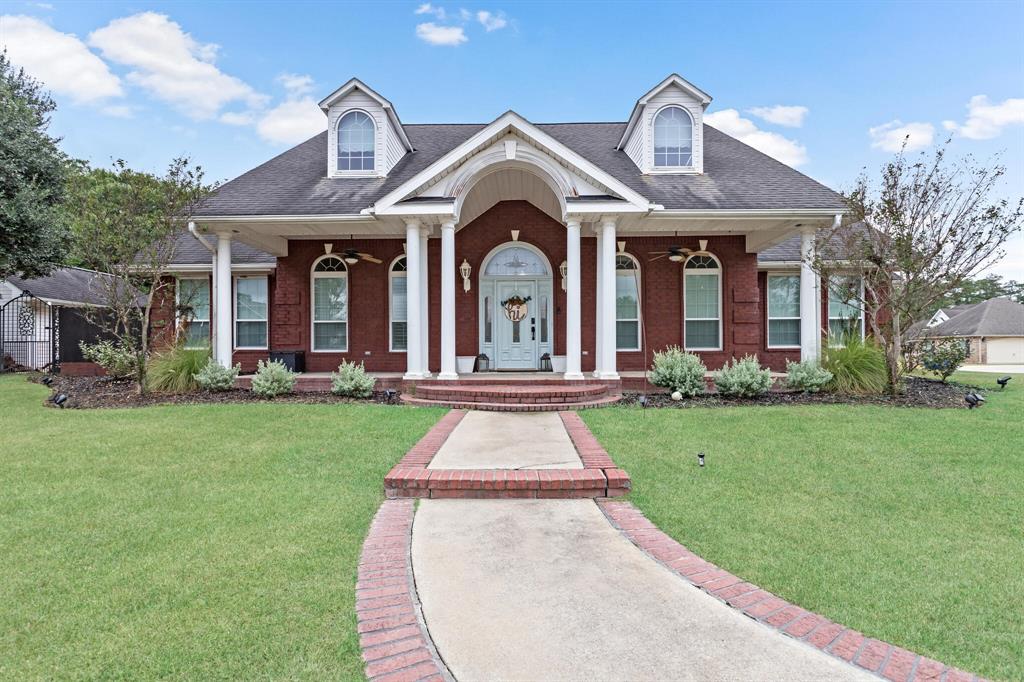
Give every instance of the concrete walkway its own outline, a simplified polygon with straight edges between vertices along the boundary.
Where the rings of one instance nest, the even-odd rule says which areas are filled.
[[[1024,373],[1024,365],[1020,364],[1012,365],[1013,364],[999,365],[969,364],[961,365],[961,371],[990,373],[1007,374],[1020,374]]]
[[[566,431],[561,419],[556,412],[516,413],[469,411],[447,439],[429,465],[428,469],[582,469],[583,465]]]
[[[877,678],[755,622],[690,585],[641,552],[614,528],[592,500],[465,500],[421,499],[412,532],[412,567],[426,625],[441,658],[459,682],[502,680],[868,680]]]

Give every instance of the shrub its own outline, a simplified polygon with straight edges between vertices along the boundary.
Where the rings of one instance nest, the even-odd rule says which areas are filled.
[[[199,386],[195,377],[197,372],[201,370],[208,360],[209,351],[204,349],[186,349],[178,347],[154,355],[150,360],[146,379],[147,387],[151,390],[159,392],[178,393],[193,391]]]
[[[83,341],[79,344],[85,360],[93,362],[103,368],[109,376],[116,378],[126,378],[134,375],[136,371],[136,356],[132,351],[109,340],[104,340],[93,344],[87,344]]]
[[[833,374],[833,379],[828,385],[829,389],[847,393],[878,394],[885,392],[888,386],[888,375],[884,352],[880,347],[871,340],[862,339],[858,336],[849,336],[844,339],[845,345],[827,347],[823,353],[823,367]]]
[[[678,391],[684,396],[692,397],[705,392],[705,380],[706,368],[698,356],[685,352],[677,346],[671,346],[660,352],[655,352],[651,380],[654,385],[668,389],[673,392]]]
[[[768,392],[772,384],[773,380],[769,369],[761,367],[756,356],[748,355],[739,360],[733,359],[725,364],[722,369],[714,373],[714,381],[719,393],[726,396],[751,397],[762,395]]]
[[[211,356],[200,371],[193,376],[199,387],[205,390],[217,392],[231,390],[234,386],[241,368],[239,363],[232,367],[223,367]]]
[[[966,343],[958,339],[944,339],[923,342],[920,351],[920,364],[926,369],[936,374],[945,382],[966,360],[968,356]]]
[[[258,364],[257,370],[252,380],[252,391],[260,397],[271,398],[280,395],[289,393],[293,390],[297,375],[289,370],[281,361],[266,361],[260,360]]]
[[[787,372],[786,385],[790,388],[799,390],[809,393],[815,393],[821,390],[831,382],[834,374],[820,366],[818,362],[810,360],[801,362],[787,362]]]
[[[374,377],[367,375],[363,363],[357,364],[353,362],[342,361],[338,368],[338,372],[331,375],[331,392],[337,395],[361,398],[367,398],[371,396],[376,381]]]

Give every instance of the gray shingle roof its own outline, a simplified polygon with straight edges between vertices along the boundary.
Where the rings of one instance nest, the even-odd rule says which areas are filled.
[[[626,123],[561,123],[536,126],[631,188],[667,209],[713,210],[718,209],[841,209],[844,205],[835,192],[799,172],[709,126],[704,126],[704,175],[643,175],[624,151],[615,150]],[[386,178],[327,178],[327,131],[285,152],[222,186],[196,215],[200,216],[285,215],[352,215],[368,207],[486,126],[482,124],[430,124],[403,126],[417,151],[406,155]]]
[[[173,264],[192,264],[207,263],[212,265],[212,254],[194,237],[188,231],[182,231],[175,236]],[[232,264],[276,264],[276,258],[268,253],[243,243],[237,240],[232,240]],[[216,241],[216,236],[210,238]]]
[[[1024,336],[1024,305],[1007,298],[994,298],[977,304],[957,306],[943,310],[951,319],[923,331],[927,336],[956,337],[1003,336]]]
[[[39,298],[49,301],[61,301],[92,305],[104,305],[106,301],[104,295],[105,285],[98,283],[99,279],[114,280],[118,279],[113,275],[74,267],[65,267],[54,270],[49,276],[28,279],[15,276],[9,276],[6,280],[23,292],[27,291]]]

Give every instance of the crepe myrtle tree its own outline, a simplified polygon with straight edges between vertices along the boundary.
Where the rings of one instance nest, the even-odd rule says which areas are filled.
[[[115,161],[110,168],[92,169],[83,164],[70,180],[74,257],[86,267],[117,275],[97,281],[103,308],[94,310],[90,315],[98,326],[113,336],[134,358],[135,377],[140,394],[146,391],[147,360],[151,346],[153,306],[167,295],[172,295],[168,267],[175,259],[175,234],[186,228],[196,209],[215,187],[204,183],[204,171],[186,158],[175,158],[162,176],[131,170],[122,159]]]
[[[943,146],[910,158],[904,150],[883,166],[877,185],[863,173],[845,198],[849,211],[842,222],[818,233],[815,256],[811,267],[834,286],[841,297],[864,310],[869,331],[885,352],[890,392],[899,392],[907,367],[901,360],[911,324],[929,319],[938,303],[947,295],[1005,256],[1005,244],[1022,226],[1024,199],[1010,200],[994,197],[1006,168],[996,162],[981,164],[969,156],[955,162],[947,159],[948,139]],[[853,285],[858,276],[864,286]],[[835,275],[855,275],[848,279]]]

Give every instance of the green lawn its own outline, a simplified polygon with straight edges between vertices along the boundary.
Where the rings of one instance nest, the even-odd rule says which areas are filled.
[[[258,404],[155,407],[131,410],[56,410],[41,405],[48,391],[16,375],[0,379],[0,678],[274,678],[361,679],[362,671],[353,606],[356,567],[362,539],[382,496],[382,476],[443,412],[357,405]]]
[[[859,406],[757,407],[671,410],[610,409],[585,411],[582,416],[619,465],[630,473],[635,489],[629,498],[666,532],[711,561],[795,603],[873,636],[983,675],[1007,679],[1024,679],[1024,376],[1018,374],[1005,393],[989,390],[987,405],[978,410],[934,410]],[[995,375],[963,374],[954,378],[995,390]],[[696,452],[707,452],[707,465],[702,471],[696,464]]]

